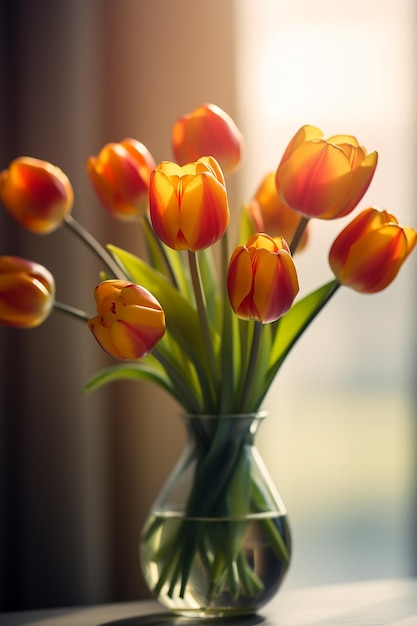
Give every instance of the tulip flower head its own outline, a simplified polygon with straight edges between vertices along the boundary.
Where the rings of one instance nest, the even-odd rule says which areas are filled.
[[[87,170],[92,186],[103,205],[113,217],[123,221],[135,221],[146,213],[148,206],[148,191],[150,175],[155,166],[154,159],[146,147],[138,141],[133,139],[126,139],[118,143],[110,143],[104,146],[97,157],[90,157],[87,161]]]
[[[416,244],[417,238],[417,232],[411,227],[399,225],[397,219],[386,211],[382,211],[375,208],[368,208],[360,213],[354,220],[343,229],[334,242],[330,250],[329,257],[330,266],[340,284],[342,284],[362,293],[372,293],[380,291],[387,287],[397,275],[401,266]]]
[[[299,130],[288,146],[276,171],[276,185],[282,199],[287,205],[307,218],[333,219],[347,215],[354,209],[365,193],[373,177],[377,163],[377,152],[368,153],[364,147],[360,145],[355,137],[346,135],[336,135],[325,140],[320,129],[307,125]]]
[[[276,187],[274,172],[269,172],[262,180],[248,207],[248,211],[257,231],[267,233],[273,237],[282,236],[286,241],[291,242],[299,222],[301,218],[299,213],[295,212],[284,203],[280,196]],[[308,226],[306,227],[296,250],[300,251],[307,245],[309,234]]]
[[[234,251],[231,257],[227,277],[227,288],[231,305],[234,311],[240,318],[256,320],[266,324],[276,320],[284,314],[291,306],[299,289],[297,273],[288,245],[282,237],[274,239],[268,235],[258,233],[251,237],[245,245],[238,246]]]
[[[153,227],[160,240],[173,249],[197,251],[209,247],[224,235],[229,222],[229,209],[226,188],[223,174],[216,160],[211,157],[202,157],[195,162],[180,166],[172,162],[161,162],[152,173],[149,190],[150,214]]]
[[[204,104],[196,108],[193,112],[182,117],[175,122],[172,131],[172,146],[174,158],[179,165],[183,165],[196,161],[204,155],[211,155],[217,160],[224,173],[231,172],[237,168],[242,158],[243,142],[242,136],[235,123],[229,115],[218,106],[211,104]]]
[[[0,324],[11,327],[20,328],[32,328],[41,324],[49,315],[54,304],[55,284],[53,276],[44,266],[22,258],[11,256],[0,256]]]
[[[109,280],[101,282],[96,288],[94,295],[96,302],[98,315],[88,321],[88,327],[101,347],[111,356],[120,360],[133,360],[140,359],[153,349],[156,344],[163,336],[165,332],[165,315],[159,303],[148,290],[136,284],[122,280]]]
[[[68,178],[62,170],[48,162],[29,157],[20,157],[11,162],[8,169],[4,170],[0,173],[0,198],[5,207],[13,218],[26,229],[37,234],[48,234],[60,226],[64,218],[72,209],[74,196],[72,186]]]

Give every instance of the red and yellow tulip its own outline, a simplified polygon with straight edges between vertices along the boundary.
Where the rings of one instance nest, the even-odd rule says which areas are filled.
[[[356,218],[343,229],[334,242],[330,250],[329,259],[330,266],[339,283],[363,293],[374,293],[382,290],[390,284],[397,275],[401,266],[416,244],[417,238],[417,233],[413,228],[400,225],[393,214],[373,208],[368,208],[360,213]]]
[[[0,324],[17,328],[32,328],[41,324],[49,315],[54,304],[55,284],[53,276],[44,266],[23,258],[11,256],[0,256]]]
[[[231,305],[238,317],[268,323],[276,320],[284,314],[291,306],[299,289],[297,274],[287,243],[281,238],[273,239],[268,235],[258,233],[251,237],[245,245],[238,246],[234,251],[231,257],[227,277],[227,287]]]
[[[173,249],[197,251],[208,247],[222,237],[229,223],[229,209],[226,188],[223,174],[216,160],[211,157],[202,157],[195,162],[182,166],[172,162],[161,162],[152,173],[149,188],[150,216],[154,230],[160,240]]]
[[[48,162],[30,157],[20,157],[11,162],[8,168],[0,173],[0,199],[12,217],[24,228],[37,234],[48,234],[60,226],[64,218],[71,211],[73,204],[73,191],[71,183],[65,173],[59,168]]]
[[[97,157],[90,157],[87,161],[87,170],[92,186],[103,205],[115,218],[125,221],[135,221],[146,213],[148,206],[148,191],[150,175],[155,166],[154,160],[148,149],[141,143],[134,139],[126,139],[118,143],[110,143],[104,146]]]
[[[88,325],[90,330],[101,347],[112,357],[122,360],[133,360],[140,359],[152,350],[165,333],[165,315],[159,303],[148,290],[136,284],[121,280],[109,280],[101,282],[96,288],[94,295],[97,307],[97,316],[89,320]]]
[[[242,136],[235,123],[229,115],[218,106],[211,104],[203,104],[190,113],[177,120],[173,126],[172,133],[172,147],[175,161],[180,165],[196,161],[202,156],[211,155],[216,159],[225,173],[231,172],[237,168],[241,161],[243,149],[243,141]]]
[[[254,195],[248,207],[249,214],[257,231],[267,233],[273,237],[281,236],[287,241],[291,243],[297,227],[300,221],[300,214],[294,211],[285,204],[281,198],[278,192],[275,181],[275,172],[270,172],[263,178]],[[309,235],[308,226],[304,231],[301,239],[296,250],[300,251],[306,246]]]
[[[276,171],[276,182],[281,198],[287,205],[307,218],[333,219],[347,215],[354,209],[365,193],[373,177],[377,163],[377,152],[367,153],[365,148],[361,146],[355,137],[348,135],[336,135],[324,140],[322,131],[314,126],[306,125],[298,131],[288,146]]]

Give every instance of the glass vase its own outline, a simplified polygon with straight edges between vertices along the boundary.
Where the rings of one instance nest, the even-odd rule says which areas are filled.
[[[140,559],[142,571],[147,585],[159,602],[174,613],[191,616],[214,617],[254,613],[274,596],[282,583],[290,563],[290,532],[285,508],[274,486],[255,445],[256,434],[266,412],[231,415],[184,416],[188,437],[188,445],[152,507],[143,529],[140,544]]]

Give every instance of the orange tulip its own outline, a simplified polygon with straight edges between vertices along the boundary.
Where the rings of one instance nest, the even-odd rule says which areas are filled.
[[[149,190],[150,212],[153,227],[160,240],[170,247],[179,250],[185,249],[195,251],[208,247],[222,237],[226,230],[229,220],[229,209],[224,178],[221,169],[213,157],[202,157],[198,161],[182,166],[172,162],[161,162],[152,173]]]
[[[296,269],[287,244],[283,238],[272,239],[269,235],[258,233],[251,237],[245,245],[238,246],[234,251],[231,257],[227,277],[227,286],[230,302],[234,311],[240,318],[256,320],[265,323],[275,321],[280,317],[290,308],[299,289]]]
[[[248,208],[249,213],[257,231],[267,233],[273,237],[282,236],[286,241],[291,242],[296,230],[298,224],[301,218],[300,214],[289,208],[282,200],[277,190],[275,182],[275,172],[270,172],[262,180]],[[309,232],[307,226],[297,247],[297,251],[301,251],[307,244]]]
[[[307,125],[299,130],[288,146],[276,172],[276,184],[283,201],[294,210],[309,218],[333,219],[347,215],[354,209],[365,193],[373,177],[377,163],[377,152],[368,153],[365,148],[360,146],[356,138],[348,135],[337,135],[325,140],[320,129]]]
[[[159,303],[149,291],[139,285],[123,280],[106,280],[97,286],[94,294],[97,306],[98,315],[88,321],[88,325],[95,338],[102,348],[112,357],[122,360],[131,360],[140,359],[152,350],[165,333],[165,315]]]
[[[18,328],[32,328],[38,326],[47,318],[51,311],[54,303],[55,285],[53,276],[46,268],[41,265],[22,258],[11,256],[1,256],[0,261],[0,324]]]
[[[393,281],[403,263],[414,247],[417,239],[417,232],[411,227],[399,225],[397,219],[386,211],[381,211],[374,208],[368,208],[360,213],[354,220],[343,229],[334,242],[329,253],[329,262],[332,270],[340,283],[350,287],[359,292],[370,293],[381,291]]]
[[[71,211],[73,204],[73,190],[69,180],[62,170],[48,162],[29,157],[20,157],[11,162],[8,168],[0,173],[0,198],[10,215],[24,228],[37,234],[47,234],[59,227],[65,216]]]
[[[148,207],[148,191],[150,175],[155,166],[154,159],[146,147],[138,141],[133,139],[126,139],[118,143],[110,143],[104,146],[97,157],[90,157],[87,161],[87,171],[92,185],[102,204],[115,218],[125,221],[134,221],[144,215]]]
[[[216,159],[225,173],[230,172],[237,168],[242,158],[243,144],[242,136],[235,123],[230,116],[217,106],[212,104],[204,104],[196,108],[193,112],[182,117],[175,122],[172,132],[172,146],[174,158],[178,164],[182,165],[196,161],[204,155],[211,155]]]

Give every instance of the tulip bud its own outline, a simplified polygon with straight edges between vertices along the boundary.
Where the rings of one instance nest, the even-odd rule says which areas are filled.
[[[153,227],[160,240],[170,247],[177,250],[201,250],[215,243],[225,233],[229,220],[229,209],[224,178],[221,169],[213,157],[202,157],[196,162],[181,166],[171,162],[161,162],[152,174],[149,188],[150,214]]]
[[[301,218],[300,214],[294,211],[283,202],[277,190],[275,182],[275,172],[270,172],[262,180],[247,209],[257,231],[267,233],[273,237],[282,236],[286,241],[291,242]],[[306,246],[309,234],[307,226],[297,247],[297,251],[301,251]]]
[[[92,185],[103,206],[116,218],[123,221],[135,221],[146,213],[148,206],[148,191],[150,175],[155,166],[154,158],[143,144],[133,139],[126,139],[118,143],[110,143],[104,146],[97,157],[90,157],[87,161],[87,171]]]
[[[322,133],[318,128],[307,125],[300,129],[289,144],[276,171],[276,184],[283,201],[294,210],[309,218],[333,219],[347,215],[354,209],[365,193],[373,177],[377,163],[377,152],[368,153],[365,148],[360,145],[355,137],[344,135],[333,136],[326,140],[322,138]]]
[[[296,269],[287,244],[283,238],[272,239],[269,235],[259,233],[252,236],[245,245],[238,246],[234,251],[230,260],[227,277],[227,286],[230,302],[234,311],[240,318],[256,320],[264,323],[273,322],[283,315],[291,306],[298,292],[299,288]]]
[[[22,258],[10,256],[1,256],[0,261],[0,324],[11,327],[20,328],[32,328],[38,326],[47,318],[51,311],[54,303],[55,285],[53,276],[46,268],[41,265]]]
[[[139,285],[123,280],[108,280],[102,282],[96,287],[94,295],[97,306],[97,316],[89,320],[88,325],[95,338],[102,348],[112,357],[122,360],[133,360],[140,359],[153,349],[156,344],[163,336],[165,332],[165,316],[162,308],[159,303],[149,291]]]
[[[334,242],[329,253],[329,262],[332,270],[340,283],[362,293],[374,293],[382,290],[393,281],[403,263],[414,247],[417,239],[417,232],[410,227],[399,225],[397,219],[386,211],[381,211],[374,208],[368,208],[360,213],[354,220],[343,229]]]
[[[180,166],[195,161],[205,155],[210,155],[216,159],[225,173],[230,172],[237,168],[241,160],[243,148],[243,141],[242,136],[236,125],[230,116],[217,106],[212,104],[204,104],[196,108],[193,112],[182,117],[175,122],[172,132],[172,147],[175,160]]]
[[[69,180],[62,170],[48,162],[29,157],[20,157],[11,162],[8,169],[0,172],[0,198],[9,213],[20,225],[36,234],[47,234],[58,228],[67,214],[71,211],[73,204],[73,190]]]

